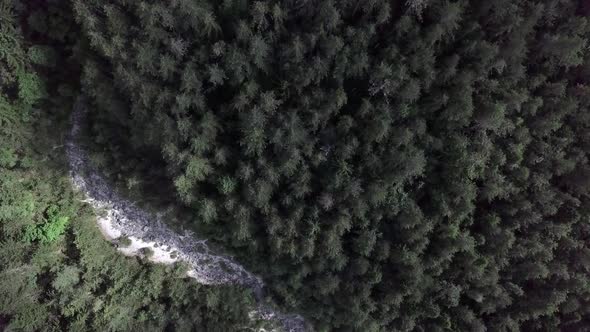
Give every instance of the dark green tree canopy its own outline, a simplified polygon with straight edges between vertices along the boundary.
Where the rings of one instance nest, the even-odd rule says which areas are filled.
[[[239,251],[270,283],[275,296],[285,304],[303,310],[320,328],[350,330],[540,330],[573,329],[588,325],[588,213],[589,91],[588,24],[585,7],[574,1],[531,0],[459,1],[320,1],[174,0],[168,1],[74,0],[74,11],[95,53],[87,58],[83,72],[84,93],[95,98],[95,134],[123,139],[135,151],[158,151],[166,166],[159,171],[175,186],[179,199],[194,211],[195,222],[208,226],[214,237]]]

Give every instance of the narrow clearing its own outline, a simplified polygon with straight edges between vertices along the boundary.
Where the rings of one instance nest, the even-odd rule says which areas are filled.
[[[155,263],[172,264],[176,262],[183,262],[188,264],[190,268],[187,275],[202,284],[210,285],[227,284],[242,285],[252,290],[257,306],[251,313],[251,318],[277,322],[285,331],[300,332],[312,330],[302,317],[296,314],[283,314],[275,311],[270,306],[263,304],[264,292],[264,283],[260,278],[251,273],[230,257],[217,254],[211,251],[205,240],[199,240],[190,232],[181,235],[168,228],[159,216],[146,212],[118,195],[101,174],[91,167],[86,151],[79,146],[78,140],[86,111],[85,103],[80,98],[74,106],[71,118],[72,126],[66,141],[66,151],[70,170],[70,174],[74,187],[85,195],[85,202],[89,203],[99,214],[97,218],[98,225],[105,238],[110,241],[124,237],[129,239],[130,245],[117,249],[128,256],[143,255],[148,247],[152,253],[148,258]]]

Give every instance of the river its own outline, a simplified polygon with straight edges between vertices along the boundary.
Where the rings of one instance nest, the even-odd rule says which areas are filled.
[[[71,117],[71,127],[66,140],[66,152],[73,186],[85,196],[85,201],[97,211],[97,223],[106,240],[113,241],[123,237],[128,239],[129,245],[117,249],[126,255],[144,255],[147,247],[151,253],[146,258],[155,263],[168,264],[183,262],[190,266],[187,275],[202,284],[212,285],[227,284],[240,285],[251,289],[257,306],[251,310],[251,318],[273,321],[288,332],[303,332],[312,330],[303,317],[297,314],[286,314],[278,312],[265,302],[265,286],[261,278],[248,271],[231,257],[216,253],[207,245],[207,241],[190,232],[179,234],[168,227],[160,215],[145,211],[117,193],[100,172],[90,165],[87,151],[79,144],[87,107],[83,99],[79,98],[74,105]]]

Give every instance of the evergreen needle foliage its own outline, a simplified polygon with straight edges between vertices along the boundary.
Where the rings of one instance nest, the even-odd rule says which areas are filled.
[[[588,210],[588,46],[589,26],[585,11],[577,1],[523,0],[476,1],[462,0],[418,1],[237,1],[177,0],[166,2],[112,0],[74,1],[75,13],[96,54],[87,60],[83,79],[84,91],[95,100],[95,133],[121,142],[119,156],[146,153],[166,161],[159,173],[175,186],[179,201],[192,209],[195,220],[269,281],[275,296],[284,304],[302,311],[322,330],[395,331],[429,330],[553,330],[588,326],[588,277],[585,257]]]
[[[194,330],[233,331],[248,326],[246,314],[252,298],[239,288],[201,286],[180,278],[182,270],[151,266],[141,260],[124,258],[99,236],[88,210],[74,198],[63,170],[60,128],[64,128],[72,98],[81,92],[91,103],[87,132],[96,151],[92,160],[131,193],[155,196],[187,213],[185,226],[236,254],[237,259],[264,279],[274,300],[286,310],[302,313],[319,331],[577,331],[590,327],[590,249],[588,241],[590,210],[590,6],[583,0],[220,0],[47,0],[25,1],[1,0],[0,13],[0,326],[15,330]]]
[[[204,287],[185,277],[185,270],[180,267],[153,266],[121,255],[103,238],[95,224],[95,217],[72,191],[67,170],[63,168],[62,132],[67,130],[67,118],[73,100],[71,92],[77,90],[76,59],[73,55],[77,33],[68,1],[41,1],[21,2],[0,0],[0,331],[235,331],[257,324],[248,320],[247,311],[252,307],[250,294],[237,287]],[[25,24],[28,18],[38,25]],[[214,303],[209,298],[219,299]]]

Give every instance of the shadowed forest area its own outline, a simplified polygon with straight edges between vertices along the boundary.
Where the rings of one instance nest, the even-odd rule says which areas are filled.
[[[570,0],[263,0],[169,0],[0,0],[0,331],[227,331],[258,330],[262,324],[247,318],[253,301],[251,291],[237,286],[204,286],[184,277],[187,267],[154,265],[141,258],[123,256],[98,232],[94,212],[71,187],[64,155],[64,141],[74,100],[82,95],[90,105],[85,133],[93,162],[120,192],[149,209],[169,211],[170,227],[193,230],[227,252],[266,282],[271,297],[284,311],[300,313],[318,331],[584,331],[590,329],[590,46],[590,2]]]
[[[71,7],[68,1],[35,1],[19,3],[4,0],[0,6],[0,309],[0,331],[238,331],[249,325],[247,311],[252,297],[240,288],[203,286],[185,278],[182,266],[167,267],[148,264],[139,259],[125,257],[116,252],[114,247],[103,239],[95,224],[94,211],[79,201],[79,197],[72,191],[64,156],[63,137],[69,128],[68,117],[74,98],[79,92],[79,65],[82,54],[87,51],[78,27],[72,19]]]

